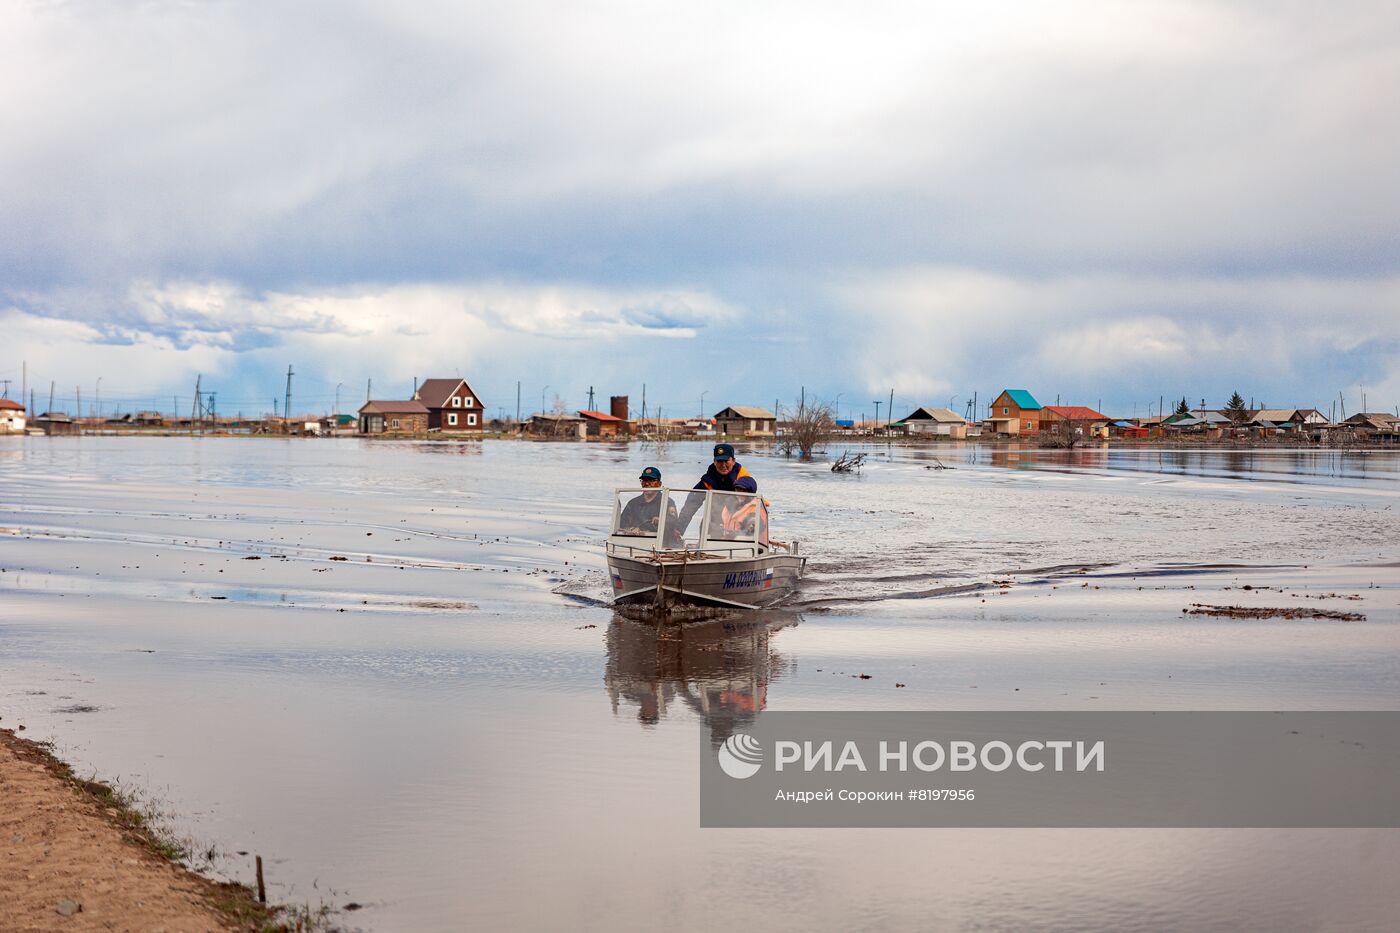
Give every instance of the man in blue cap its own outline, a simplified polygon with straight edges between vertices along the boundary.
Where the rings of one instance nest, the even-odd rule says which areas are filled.
[[[624,508],[618,522],[618,530],[624,534],[630,530],[641,531],[645,537],[654,535],[659,524],[662,495],[659,491],[662,485],[662,475],[655,466],[649,466],[642,471],[639,478],[641,485],[645,491],[631,500]],[[666,547],[678,547],[681,543],[683,526],[678,524],[676,504],[667,495],[666,500],[667,514]]]
[[[699,491],[708,490],[753,493],[757,492],[757,482],[736,459],[733,445],[726,443],[718,443],[713,448],[713,461],[694,488]],[[680,516],[679,528],[686,528],[694,514],[703,503],[703,496],[691,493]]]

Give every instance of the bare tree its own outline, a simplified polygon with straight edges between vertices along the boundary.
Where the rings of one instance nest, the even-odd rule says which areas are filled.
[[[776,447],[785,455],[790,456],[795,452],[801,461],[812,461],[815,447],[832,432],[835,423],[832,404],[815,399],[807,401],[796,409],[781,408],[778,414],[779,418],[787,423],[784,432]]]
[[[1089,440],[1093,422],[1086,420],[1067,419],[1061,420],[1057,419],[1053,422],[1050,430],[1041,431],[1037,436],[1038,446],[1045,448],[1073,449]]]

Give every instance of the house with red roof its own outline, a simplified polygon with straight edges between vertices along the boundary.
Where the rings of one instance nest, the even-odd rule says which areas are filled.
[[[26,434],[26,410],[24,405],[8,398],[0,398],[0,434]]]
[[[1085,437],[1107,437],[1109,425],[1112,419],[1092,408],[1085,406],[1056,406],[1043,406],[1040,412],[1039,431],[1052,434],[1072,433]]]
[[[611,414],[599,411],[585,410],[580,410],[577,415],[583,419],[586,426],[587,435],[593,437],[614,437],[627,433],[628,422],[624,419]]]

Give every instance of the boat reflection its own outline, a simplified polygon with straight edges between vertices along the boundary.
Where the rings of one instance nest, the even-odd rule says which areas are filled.
[[[732,613],[721,619],[685,622],[640,620],[615,613],[606,637],[608,655],[604,681],[615,715],[624,707],[635,708],[638,721],[647,727],[659,722],[678,702],[696,713],[709,726],[712,742],[717,744],[752,722],[766,706],[769,685],[791,670],[791,663],[771,646],[775,631],[801,621],[796,612],[769,611],[760,613]]]

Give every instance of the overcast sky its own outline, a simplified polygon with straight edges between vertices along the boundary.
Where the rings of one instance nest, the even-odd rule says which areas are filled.
[[[514,414],[517,380],[527,413],[558,393],[573,408],[616,392],[675,413],[795,400],[801,385],[857,417],[894,389],[897,408],[983,401],[1006,385],[1127,416],[1171,395],[1221,405],[1232,389],[1273,406],[1328,406],[1343,391],[1349,412],[1400,404],[1400,9],[1393,3],[704,2],[316,3],[58,0],[0,3],[0,368],[16,397],[24,361],[44,409],[51,379],[63,407],[101,382],[104,408],[187,406],[197,373],[225,413],[267,411],[295,365],[293,409],[356,408],[373,378],[375,397],[406,397],[415,377],[465,375],[492,409]]]

